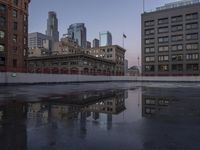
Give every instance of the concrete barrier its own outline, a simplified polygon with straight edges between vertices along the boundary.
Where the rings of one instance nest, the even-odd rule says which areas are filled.
[[[0,84],[30,84],[49,83],[62,83],[89,82],[104,82],[119,81],[138,82],[200,82],[200,76],[184,76],[168,77],[170,76],[162,77],[145,77],[125,76],[97,76],[77,75],[72,75],[52,74],[42,74],[22,73],[12,73],[10,72],[6,73],[2,73],[1,71],[0,76]]]

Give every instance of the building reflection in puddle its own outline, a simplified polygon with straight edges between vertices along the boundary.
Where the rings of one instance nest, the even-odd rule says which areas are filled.
[[[159,96],[151,96],[143,94],[142,97],[142,116],[145,117],[150,117],[155,115],[156,114],[157,114],[164,109],[165,109],[170,106],[174,101],[175,103],[175,98],[171,97]]]

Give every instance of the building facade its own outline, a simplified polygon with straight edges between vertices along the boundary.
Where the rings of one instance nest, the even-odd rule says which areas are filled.
[[[97,58],[103,58],[103,59],[112,61],[116,63],[116,74],[118,75],[122,75],[126,74],[124,72],[124,66],[125,54],[126,50],[123,48],[117,45],[114,45],[110,46],[105,46],[97,48],[85,49],[83,49],[84,53],[91,55]]]
[[[20,1],[16,0],[10,1],[12,0],[0,0],[0,71],[13,71],[17,70],[21,71],[21,69],[25,67],[25,57],[27,56],[28,46],[28,7],[30,0],[22,0]]]
[[[69,54],[65,55],[60,55],[37,57],[29,57],[27,60],[28,68],[28,72],[31,73],[42,73],[61,74],[76,74],[95,75],[108,75],[106,76],[112,75],[116,75],[116,66],[115,62],[108,60],[103,59],[101,58],[97,58],[93,56],[85,54]]]
[[[73,39],[74,41],[78,43],[78,45],[82,48],[86,48],[87,46],[87,30],[84,23],[77,23],[70,25],[68,29],[68,34],[69,38]]]
[[[199,28],[200,20],[200,3],[197,1],[184,1],[165,5],[165,7],[159,7],[156,11],[142,14],[142,74],[146,76],[169,76],[196,75],[200,75],[200,38],[200,26]]]
[[[99,47],[99,43],[100,43],[98,39],[94,39],[93,42],[93,48],[98,48]]]
[[[47,25],[46,35],[49,37],[51,37],[51,38],[54,42],[58,42],[59,40],[59,36],[58,25],[58,21],[56,13],[54,11],[50,11],[48,14]]]
[[[100,42],[100,46],[108,46],[112,45],[112,34],[108,31],[104,32],[100,32],[99,35]]]

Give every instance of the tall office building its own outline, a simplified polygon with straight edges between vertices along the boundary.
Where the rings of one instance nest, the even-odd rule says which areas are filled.
[[[0,71],[16,71],[14,70],[22,71],[22,68],[26,67],[25,66],[25,57],[27,56],[28,44],[28,6],[30,2],[30,0],[19,0],[21,1],[15,0],[10,1],[6,0],[0,0]]]
[[[68,29],[68,36],[73,40],[77,42],[80,47],[85,48],[87,47],[87,31],[84,23],[76,23],[71,25],[70,25]]]
[[[99,46],[99,40],[98,39],[94,39],[93,42],[93,48],[98,48]]]
[[[91,48],[91,42],[87,41],[87,46],[85,47],[90,48]]]
[[[59,40],[59,36],[58,25],[58,21],[56,13],[54,11],[50,11],[48,14],[47,25],[46,35],[50,37],[51,37],[54,42],[58,42]]]
[[[185,0],[173,3],[167,4],[164,6],[158,8],[153,12],[145,12],[142,16],[142,71],[143,75],[148,76],[167,76],[190,75],[200,75],[200,49],[199,51],[200,42],[199,38],[200,32],[200,26],[199,28],[200,20],[200,5],[199,0]]]
[[[112,34],[108,31],[104,32],[100,32],[99,35],[100,42],[100,46],[108,46],[112,45]]]
[[[51,49],[50,43],[51,43],[50,40],[51,38],[46,35],[45,35],[41,33],[36,32],[32,33],[29,33],[28,36],[28,47],[29,49],[38,48],[42,48],[46,47],[45,44],[47,43],[49,44],[48,49]],[[48,40],[49,42],[47,42]]]

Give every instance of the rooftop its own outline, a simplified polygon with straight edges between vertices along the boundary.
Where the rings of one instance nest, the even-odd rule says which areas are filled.
[[[171,9],[175,8],[180,7],[191,5],[193,5],[199,3],[200,3],[200,0],[179,0],[179,1],[168,3],[163,6],[158,7],[154,10],[148,11],[146,12],[151,12],[164,10]]]

